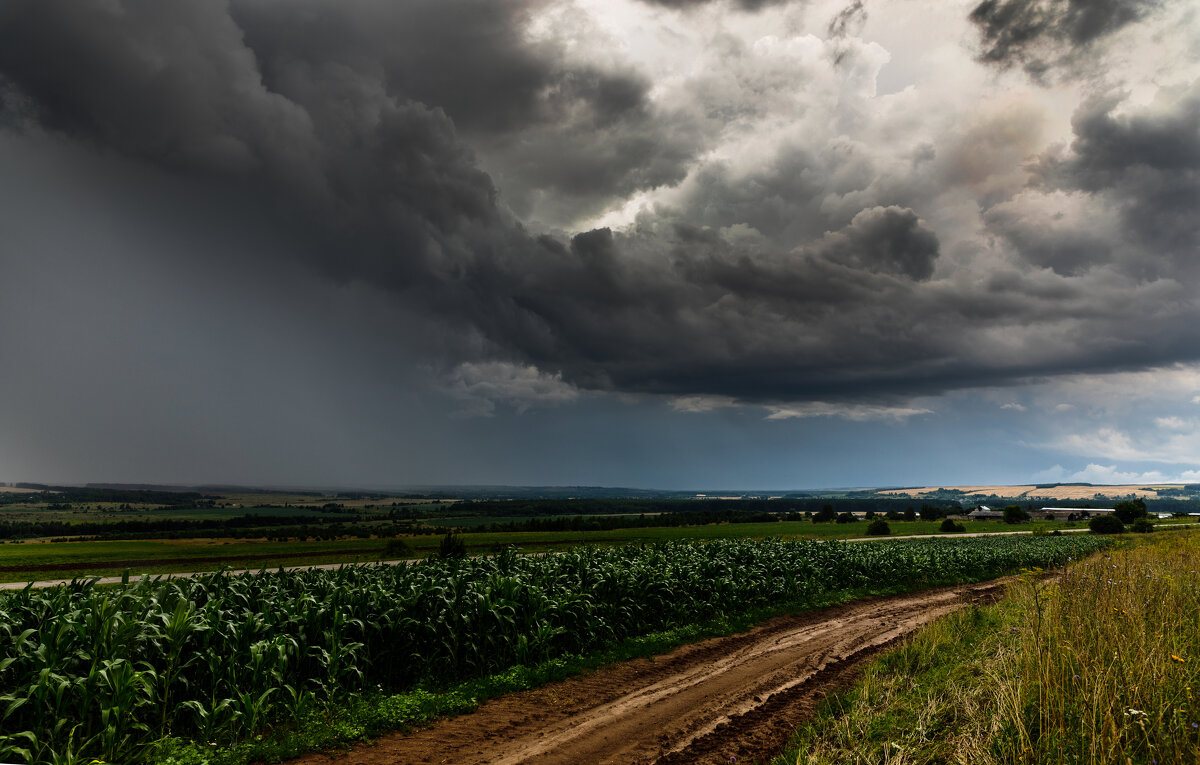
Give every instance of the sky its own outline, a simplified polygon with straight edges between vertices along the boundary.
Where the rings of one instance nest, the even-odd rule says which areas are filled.
[[[445,484],[579,485],[682,489],[793,489],[858,486],[1050,482],[1200,482],[1200,7],[1185,0],[369,0],[8,0],[0,6],[0,481],[392,487]]]

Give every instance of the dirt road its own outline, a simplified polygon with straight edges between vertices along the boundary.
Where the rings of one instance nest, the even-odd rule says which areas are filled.
[[[443,721],[408,735],[394,734],[338,758],[348,765],[414,765],[418,763],[573,765],[577,763],[766,763],[781,750],[792,732],[829,690],[851,682],[866,658],[896,639],[968,602],[995,599],[1004,585],[992,582],[886,598],[870,599],[805,614],[775,618],[743,634],[682,647],[666,655],[614,665],[591,674],[492,700],[474,713]],[[312,755],[292,762],[296,765],[329,765],[330,755]]]

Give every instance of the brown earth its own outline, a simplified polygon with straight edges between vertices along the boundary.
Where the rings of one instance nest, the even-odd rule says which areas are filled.
[[[829,609],[775,618],[741,634],[685,646],[661,656],[621,663],[584,675],[489,701],[473,713],[443,720],[410,734],[392,734],[343,754],[314,754],[292,761],[291,765],[329,765],[331,758],[347,765],[415,765],[419,763],[478,765],[609,763],[769,763],[826,693],[852,683],[868,657],[918,627],[970,602],[995,599],[1002,592],[1003,580],[962,587],[942,588],[909,595],[867,599]]]

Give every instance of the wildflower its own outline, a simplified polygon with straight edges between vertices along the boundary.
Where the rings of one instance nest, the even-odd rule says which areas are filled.
[[[1180,657],[1174,654],[1171,654],[1170,657],[1171,660],[1180,663],[1185,663],[1186,659]]]

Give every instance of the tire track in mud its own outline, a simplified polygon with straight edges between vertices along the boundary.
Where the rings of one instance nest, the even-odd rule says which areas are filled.
[[[968,603],[998,598],[1005,580],[881,598],[871,598],[813,612],[776,617],[744,633],[683,646],[661,656],[625,662],[536,689],[492,699],[473,713],[443,720],[410,734],[392,734],[335,758],[354,765],[414,765],[418,763],[465,765],[573,765],[577,763],[716,763],[769,761],[826,694],[851,682],[869,657],[917,628]],[[296,765],[329,763],[331,755],[310,755],[292,762]]]

